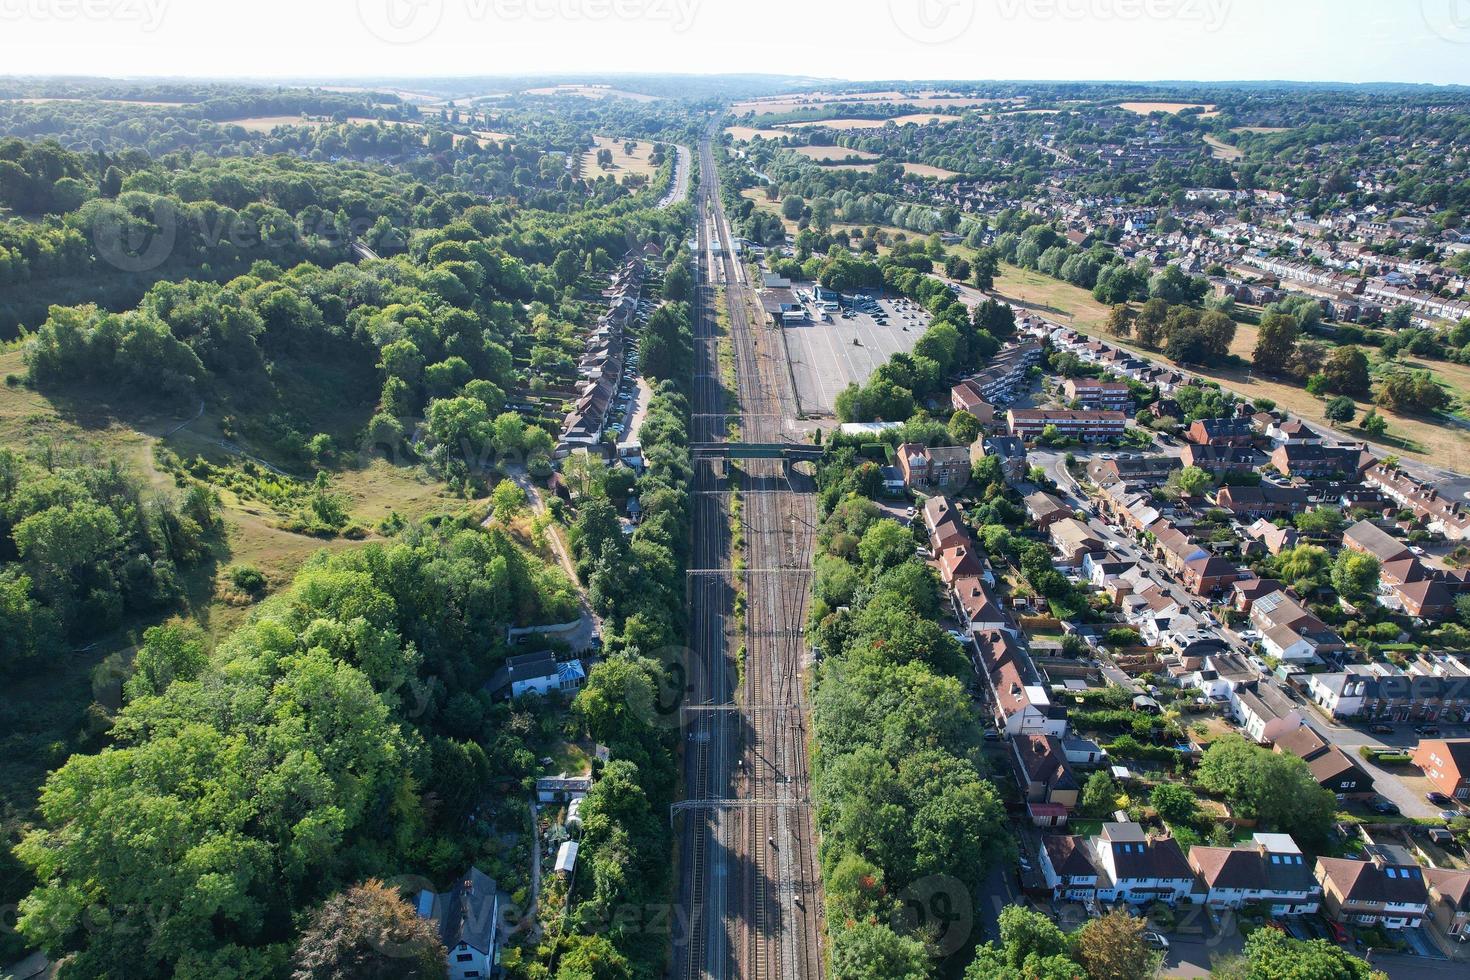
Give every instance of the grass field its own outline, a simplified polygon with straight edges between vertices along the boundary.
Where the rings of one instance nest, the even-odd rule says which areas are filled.
[[[1207,117],[1217,114],[1215,105],[1209,104],[1178,102],[1157,102],[1142,101],[1138,102],[1119,102],[1118,107],[1140,115],[1146,115],[1158,111],[1169,113],[1177,113],[1185,109],[1198,108],[1205,110],[1202,115]]]
[[[649,161],[655,144],[645,141],[631,141],[637,143],[632,154],[626,153],[624,147],[626,141],[612,137],[596,136],[594,147],[584,152],[580,162],[582,178],[591,179],[608,173],[620,178],[627,174],[635,174],[652,178],[658,169]],[[613,168],[605,171],[596,161],[597,151],[604,148],[611,149],[613,154]]]
[[[996,290],[1002,297],[1039,309],[1080,332],[1104,338],[1112,343],[1142,351],[1137,344],[1110,336],[1104,327],[1111,308],[1093,299],[1090,292],[1032,271],[1005,264],[996,281]],[[1380,409],[1390,423],[1387,450],[1438,464],[1461,468],[1470,457],[1470,431]],[[1247,368],[1189,366],[1191,372],[1213,380],[1247,398],[1270,398],[1278,405],[1318,425],[1327,426],[1322,414],[1325,403],[1299,386],[1256,375]],[[1409,366],[1430,369],[1446,381],[1461,399],[1470,398],[1470,368],[1437,361],[1432,362],[1406,362]],[[1231,352],[1249,363],[1256,340],[1256,326],[1242,323],[1238,325]],[[1355,427],[1341,430],[1352,438],[1365,438]],[[1358,401],[1360,415],[1371,406],[1366,402]],[[1152,358],[1168,361],[1161,353],[1146,352]]]
[[[961,117],[950,114],[911,113],[883,119],[830,119],[780,124],[785,128],[791,129],[821,127],[837,130],[858,130],[883,128],[889,121],[900,126],[909,124],[922,125],[932,122],[947,123],[957,122]]]
[[[838,146],[806,146],[795,149],[795,152],[810,159],[821,162],[852,160],[876,160],[881,158],[881,154]]]
[[[565,84],[525,90],[527,95],[554,96],[579,96],[592,99],[620,98],[640,102],[650,102],[657,101],[659,97],[614,88],[606,85],[589,85]]]
[[[1290,131],[1290,127],[1256,127],[1245,126],[1232,128],[1230,132],[1241,133],[1266,134],[1285,132]]]
[[[930,165],[917,163],[905,162],[903,166],[906,172],[914,176],[927,177],[934,177],[942,180],[958,176],[960,173]]]
[[[759,115],[775,115],[835,104],[874,105],[889,103],[900,103],[928,109],[949,108],[961,108],[999,103],[1015,103],[1017,99],[977,98],[932,91],[906,93],[892,90],[883,92],[843,93],[824,93],[816,92],[748,100],[734,105],[731,111],[735,116],[750,112]]]
[[[778,139],[791,135],[783,129],[767,129],[745,126],[731,126],[726,128],[725,132],[729,133],[736,141],[745,142],[758,137],[769,139]]]
[[[1244,156],[1244,151],[1238,148],[1226,143],[1211,135],[1205,134],[1203,138],[1204,142],[1211,147],[1211,155],[1217,159],[1232,161],[1240,159]]]

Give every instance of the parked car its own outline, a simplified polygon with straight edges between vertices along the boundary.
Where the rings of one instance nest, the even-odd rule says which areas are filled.
[[[1394,734],[1394,728],[1390,725],[1382,723],[1377,723],[1370,726],[1369,731],[1374,734]]]
[[[1340,923],[1327,918],[1325,921],[1329,931],[1336,942],[1340,944],[1347,944],[1352,941],[1352,937]]]
[[[1444,809],[1439,814],[1440,819],[1448,823],[1457,819],[1461,816],[1458,811],[1451,809]]]
[[[1169,943],[1168,939],[1159,933],[1152,931],[1147,931],[1142,934],[1142,938],[1145,944],[1151,949],[1165,951],[1169,950]]]
[[[1453,805],[1452,799],[1445,794],[1438,792],[1427,792],[1426,797],[1427,801],[1437,806],[1444,807],[1449,807]]]
[[[1388,799],[1381,797],[1376,797],[1370,802],[1369,807],[1375,812],[1384,815],[1397,815],[1401,812],[1399,806]]]
[[[1434,725],[1417,726],[1414,730],[1416,734],[1421,737],[1438,737],[1440,734],[1440,728]]]

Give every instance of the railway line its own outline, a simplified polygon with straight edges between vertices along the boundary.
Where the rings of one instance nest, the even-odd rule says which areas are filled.
[[[748,460],[737,465],[706,459],[696,463],[692,497],[694,534],[689,580],[691,655],[689,705],[685,713],[685,799],[680,856],[681,935],[675,937],[674,974],[678,977],[820,978],[824,975],[822,911],[808,768],[803,628],[810,591],[815,509],[812,481],[777,460]],[[703,443],[724,440],[730,419],[739,421],[742,441],[782,442],[797,409],[778,341],[758,326],[758,312],[718,197],[718,179],[708,137],[701,144],[696,301],[692,438]],[[737,391],[726,393],[721,377],[717,284],[725,289]],[[732,568],[731,501],[737,492],[742,500],[744,560],[741,571]],[[736,594],[743,591],[746,599],[742,626],[735,615]]]

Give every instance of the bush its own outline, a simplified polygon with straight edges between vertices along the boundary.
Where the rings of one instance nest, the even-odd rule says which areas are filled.
[[[253,596],[257,596],[265,591],[267,584],[265,577],[258,569],[250,565],[235,565],[228,572],[229,581],[238,589]]]

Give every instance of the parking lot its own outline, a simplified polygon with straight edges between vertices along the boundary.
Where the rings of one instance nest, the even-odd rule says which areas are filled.
[[[840,312],[828,314],[829,322],[805,322],[784,326],[783,332],[792,367],[800,410],[809,414],[830,414],[834,412],[836,397],[849,383],[864,384],[878,366],[887,361],[894,353],[910,351],[929,323],[929,314],[916,304],[901,298],[875,298],[867,313],[846,307]],[[877,322],[879,317],[886,318],[886,324]]]

